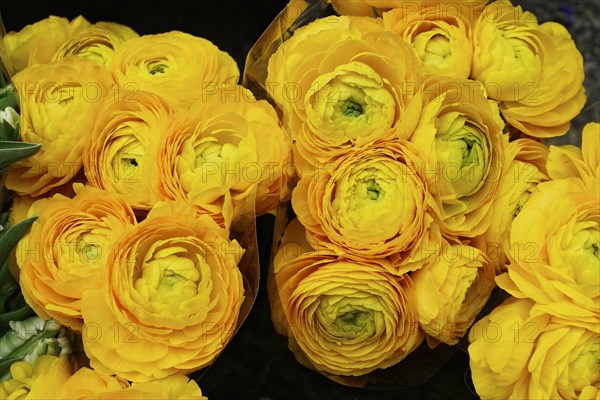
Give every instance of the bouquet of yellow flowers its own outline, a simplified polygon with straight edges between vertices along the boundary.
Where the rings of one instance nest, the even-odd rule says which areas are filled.
[[[600,259],[597,251],[600,239],[599,124],[591,122],[583,131],[583,148],[547,146],[543,139],[563,136],[585,104],[583,57],[564,26],[553,22],[539,23],[535,15],[506,0],[453,2],[449,1],[360,0],[298,1],[292,1],[249,54],[244,81],[275,103],[291,141],[295,175],[291,202],[281,204],[279,230],[270,274],[269,293],[273,323],[300,363],[346,385],[388,387],[419,385],[432,375],[415,380],[410,370],[427,368],[423,353],[438,354],[438,366],[449,346],[468,346],[475,389],[482,398],[597,398],[600,387]],[[515,296],[482,318],[508,294]]]
[[[68,331],[79,359],[59,350],[41,352],[33,359],[19,341],[2,350],[2,398],[90,398],[97,396],[104,398],[203,398],[197,383],[186,376],[209,366],[224,349],[246,317],[256,297],[259,276],[254,218],[275,208],[286,191],[287,174],[283,167],[291,158],[291,148],[274,108],[238,84],[240,73],[233,58],[206,39],[177,31],[140,36],[127,26],[109,22],[91,23],[81,16],[72,20],[52,16],[17,31],[2,35],[0,46],[7,87],[16,99],[14,107],[2,111],[3,127],[10,128],[10,143],[1,149],[4,183],[9,195],[3,232],[8,236],[2,274],[18,280],[23,299],[40,318]],[[14,330],[2,330],[9,337],[29,337]]]

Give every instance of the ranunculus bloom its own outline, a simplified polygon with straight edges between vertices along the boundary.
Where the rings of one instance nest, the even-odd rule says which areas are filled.
[[[144,382],[178,373],[189,373],[209,365],[221,351],[234,333],[240,308],[244,297],[243,277],[237,266],[244,251],[235,240],[231,241],[226,230],[222,229],[208,215],[197,217],[193,207],[173,202],[157,203],[143,222],[126,230],[109,256],[103,286],[97,290],[84,291],[81,310],[85,325],[82,333],[84,349],[93,369],[109,374],[115,374],[128,380]]]
[[[485,232],[490,224],[491,205],[496,196],[502,172],[505,148],[509,138],[503,134],[504,123],[501,118],[496,104],[486,99],[478,82],[466,80],[457,80],[443,77],[429,80],[424,87],[425,104],[421,112],[419,125],[410,138],[424,153],[424,162],[418,166],[427,178],[431,190],[434,194],[438,204],[436,212],[441,220],[443,230],[446,234],[473,237]]]
[[[22,141],[42,144],[40,151],[33,156],[13,164],[9,167],[6,180],[6,187],[22,195],[39,196],[70,181],[82,168],[81,155],[91,133],[101,99],[107,94],[110,83],[110,78],[106,70],[97,63],[77,57],[70,57],[59,61],[27,68],[13,77],[14,84],[20,98],[21,113],[20,132]]]
[[[509,264],[508,272],[496,278],[499,286],[513,295],[520,298],[527,297],[539,303],[538,308],[554,316],[555,319],[566,319],[575,324],[600,333],[600,261],[598,250],[600,246],[600,194],[597,190],[589,190],[579,178],[565,178],[538,184],[537,191],[533,194],[513,221],[508,251]]]
[[[486,303],[495,285],[494,279],[495,275],[493,266],[489,262],[481,251],[474,247],[466,245],[452,245],[443,241],[440,252],[435,261],[412,273],[414,289],[415,302],[421,326],[428,335],[440,341],[451,345],[456,344],[472,325],[477,315]]]
[[[186,106],[190,93],[199,92],[213,85],[222,83],[233,84],[238,83],[239,75],[239,70],[236,63],[230,55],[220,50],[208,40],[178,31],[172,31],[166,33],[146,35],[129,40],[117,49],[113,59],[112,70],[114,79],[120,87],[126,88],[133,83],[136,89],[153,92]]]
[[[542,143],[526,138],[522,138],[509,143],[506,152],[504,164],[506,169],[502,177],[498,191],[492,206],[491,224],[482,237],[477,239],[478,245],[486,254],[494,266],[497,274],[506,271],[507,256],[505,252],[509,247],[509,241],[512,223],[539,183],[548,180],[548,176],[546,168],[546,163],[548,156],[548,148]]]
[[[178,374],[147,382],[139,383],[134,382],[131,384],[127,381],[116,376],[106,374],[85,367],[78,370],[66,380],[55,397],[59,399],[80,400],[142,400],[146,399],[159,400],[206,400],[196,382],[183,375]]]
[[[292,193],[292,205],[301,223],[305,226],[308,240],[314,249],[326,249],[341,256],[358,259],[371,259],[375,257],[389,257],[399,268],[398,273],[421,267],[425,258],[432,255],[439,238],[437,226],[433,225],[430,207],[431,197],[420,171],[411,168],[417,163],[412,152],[417,150],[409,142],[397,142],[351,152],[339,158],[326,169],[302,178]]]
[[[98,22],[80,31],[61,46],[53,55],[52,60],[58,60],[70,55],[75,55],[99,62],[104,65],[110,66],[116,49],[123,43],[128,40],[140,36],[130,28],[120,24],[109,22]]]
[[[451,8],[440,14],[439,3],[420,8],[417,12],[409,7],[397,8],[384,13],[383,18],[385,28],[401,36],[405,42],[411,45],[421,62],[422,73],[424,78],[442,75],[460,79],[466,79],[470,77],[473,47],[471,40],[471,27],[467,16],[462,15],[460,8]]]
[[[567,30],[560,24],[549,22],[539,25],[534,15],[528,12],[523,12],[520,6],[514,7],[509,0],[499,0],[488,5],[476,23],[474,31],[474,52],[472,77],[484,83],[490,97],[500,102],[500,110],[508,123],[530,136],[545,138],[563,135],[568,131],[571,121],[582,109],[586,101],[583,84],[584,77],[583,58]]]
[[[573,178],[581,179],[586,188],[593,192],[599,193],[600,179],[600,157],[598,151],[600,147],[600,123],[589,123],[583,128],[582,137],[582,144],[581,148],[572,145],[556,146],[551,145],[547,163],[548,173],[552,179]]]
[[[85,173],[91,185],[122,195],[135,210],[149,210],[157,200],[156,190],[158,169],[156,162],[158,147],[164,138],[167,125],[175,113],[167,102],[155,94],[139,91],[128,94],[124,94],[115,100],[112,96],[106,98],[99,111],[91,137],[83,153]]]
[[[144,400],[150,398],[160,400],[209,400],[202,393],[196,381],[190,379],[184,375],[179,374],[175,375],[171,375],[165,378],[159,379],[153,381],[140,383],[136,382],[132,383],[131,387],[124,394],[129,395],[135,393],[140,395],[136,399]],[[120,400],[120,396],[115,396],[113,400]],[[110,397],[100,398],[108,400]]]
[[[334,16],[317,20],[296,31],[292,37],[281,45],[269,61],[266,87],[277,105],[282,111],[285,128],[295,141],[295,164],[300,175],[305,175],[314,169],[315,164],[324,164],[354,147],[367,147],[375,142],[393,138],[395,134],[402,137],[415,126],[409,122],[411,113],[405,109],[420,78],[416,70],[418,61],[411,48],[395,34],[381,30],[368,30],[364,33],[352,23],[351,18]]]
[[[331,3],[334,9],[339,15],[356,16],[364,16],[373,17],[379,15],[383,10],[379,9],[368,3],[364,0],[327,0],[328,3]]]
[[[488,1],[484,0],[423,0],[419,1],[411,0],[326,0],[333,5],[333,7],[338,14],[343,15],[366,16],[377,16],[390,9],[398,9],[408,16],[419,13],[420,9],[435,7],[436,13],[441,18],[458,10],[470,21],[474,20],[480,15]]]
[[[104,191],[89,187],[76,186],[77,195],[71,199],[58,194],[51,198],[37,201],[32,207],[39,216],[32,226],[29,234],[19,242],[16,252],[17,262],[20,268],[20,283],[23,294],[28,304],[43,318],[53,318],[62,324],[76,330],[81,330],[81,299],[84,291],[102,286],[103,272],[109,253],[126,227],[135,224],[135,216],[132,209],[120,198]]]
[[[468,349],[472,379],[478,395],[483,399],[506,399],[510,398],[521,399],[528,398],[527,393],[528,375],[527,366],[535,345],[537,337],[547,324],[549,319],[545,314],[531,316],[531,310],[534,305],[532,301],[521,299],[510,298],[501,305],[497,307],[489,314],[474,324],[469,333],[469,345]],[[515,393],[526,394],[521,397],[514,397]]]
[[[10,368],[12,378],[0,384],[0,398],[8,400],[45,399],[55,398],[56,394],[60,389],[62,385],[72,373],[72,369],[67,354],[59,357],[48,355],[43,355],[38,358],[32,364],[26,361],[18,361],[12,364]]]
[[[7,69],[8,75],[13,75],[29,66],[46,63],[50,62],[55,51],[73,35],[91,25],[86,19],[81,16],[74,19],[70,22],[66,18],[54,16],[49,17],[27,26],[18,32],[9,32],[4,36],[0,42],[0,48],[2,55],[2,60]]]
[[[250,91],[240,86],[224,86],[207,92],[166,127],[167,135],[160,147],[157,160],[160,169],[158,195],[163,200],[177,200],[193,205],[199,214],[210,214],[221,226],[229,228],[234,220],[243,215],[254,212],[254,202],[256,197],[256,213],[260,215],[276,207],[281,196],[286,196],[288,174],[291,166],[291,143],[281,127],[275,110],[268,102],[256,100]]]
[[[366,374],[376,369],[389,367],[401,361],[422,342],[424,335],[418,327],[417,315],[413,301],[413,286],[411,278],[407,274],[400,276],[388,272],[391,267],[386,259],[375,259],[368,261],[352,261],[338,257],[331,252],[304,252],[305,245],[284,238],[274,261],[274,276],[270,288],[270,299],[283,313],[284,319],[275,320],[280,332],[288,332],[291,340],[290,347],[301,362],[307,360],[309,365],[320,371],[334,375],[357,376]],[[291,223],[287,230],[302,230],[300,223]],[[301,233],[285,232],[288,237],[302,237]]]
[[[469,334],[470,345],[469,350],[471,373],[477,393],[484,399],[596,399],[600,388],[600,338],[597,333],[584,328],[566,323],[555,322],[552,317],[540,311],[532,300],[511,298],[474,325]]]
[[[113,392],[122,393],[131,386],[128,381],[113,375],[104,374],[89,368],[85,367],[79,369],[62,384],[59,391],[53,397],[59,399],[79,400],[80,399],[91,399],[98,395]]]
[[[529,389],[526,396],[516,396],[517,398],[544,399],[562,398],[567,399],[597,399],[600,394],[600,337],[598,333],[579,327],[554,323],[550,323],[537,338],[536,344],[527,368],[531,375],[529,381]]]

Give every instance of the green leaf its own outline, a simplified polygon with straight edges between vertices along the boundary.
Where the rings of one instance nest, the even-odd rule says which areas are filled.
[[[0,262],[3,263],[7,260],[11,252],[15,247],[21,238],[26,235],[30,228],[33,223],[37,220],[37,215],[30,218],[20,222],[17,224],[9,228],[0,238]]]
[[[21,361],[24,357],[25,356],[15,356],[0,360],[0,377],[4,377],[10,370],[11,365],[17,361]]]
[[[8,121],[2,121],[2,123],[0,123],[0,141],[15,141],[18,137],[18,121],[15,125],[15,129],[8,123]]]
[[[12,163],[31,156],[37,153],[42,146],[40,144],[36,144],[20,142],[10,141],[0,141],[0,170],[2,170]]]
[[[0,110],[4,110],[7,107],[11,107],[18,111],[19,109],[19,103],[18,99],[17,94],[12,85],[8,85],[0,90]]]
[[[4,262],[0,270],[0,313],[4,313],[8,311],[5,306],[11,296],[20,288],[18,282],[14,279],[12,275],[8,269],[8,262]]]
[[[34,311],[27,305],[26,305],[21,308],[17,310],[8,313],[0,314],[0,335],[3,335],[10,330],[9,321],[21,321],[27,318],[35,315]]]

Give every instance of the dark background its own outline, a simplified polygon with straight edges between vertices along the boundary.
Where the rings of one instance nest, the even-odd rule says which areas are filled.
[[[261,287],[254,307],[245,323],[221,356],[198,381],[204,393],[212,400],[227,399],[285,400],[290,399],[326,400],[411,399],[474,399],[468,368],[468,356],[460,350],[428,383],[415,388],[393,391],[378,391],[348,388],[334,383],[318,374],[299,365],[287,348],[287,340],[276,335],[271,325],[265,287],[274,218],[270,215],[259,218],[257,225],[261,266]],[[128,25],[140,35],[179,30],[208,39],[232,55],[243,72],[246,55],[254,43],[286,4],[288,0],[241,0],[189,2],[180,0],[164,1],[112,1],[72,2],[2,0],[0,13],[7,31],[16,30],[51,15],[72,18],[82,15],[91,22],[110,21]],[[599,91],[598,58],[600,51],[596,41],[600,28],[600,2],[595,0],[579,1],[513,1],[538,15],[539,22],[554,21],[563,23],[570,31],[583,54],[586,64],[586,88],[589,99],[587,107],[574,124],[573,131],[578,132],[583,123],[593,120],[600,121],[598,103]],[[581,140],[575,132],[556,142],[577,143]]]

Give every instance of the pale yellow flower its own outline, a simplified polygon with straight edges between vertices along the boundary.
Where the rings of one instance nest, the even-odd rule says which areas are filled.
[[[582,109],[586,101],[583,83],[584,77],[583,58],[565,27],[557,23],[549,22],[539,25],[534,15],[528,12],[523,12],[520,6],[514,7],[509,0],[499,0],[489,4],[476,22],[474,30],[474,53],[472,77],[484,83],[490,97],[500,102],[499,108],[507,122],[528,135],[541,138],[555,137],[565,134],[570,126],[570,122]]]
[[[53,61],[58,60],[70,55],[74,55],[86,58],[100,63],[109,67],[112,61],[116,49],[123,43],[128,40],[140,36],[130,28],[124,25],[111,22],[98,22],[80,31],[66,42],[56,51],[52,57]]]
[[[466,79],[470,77],[473,49],[471,27],[467,16],[462,14],[460,8],[451,7],[444,12],[440,12],[438,4],[431,4],[426,7],[420,7],[417,11],[412,7],[403,7],[390,10],[383,14],[383,20],[385,28],[397,34],[414,49],[421,62],[422,74],[424,78],[436,76],[447,76],[459,79]]]
[[[479,243],[477,246],[484,250],[486,254],[495,267],[496,273],[500,274],[506,270],[507,257],[505,252],[509,247],[509,240],[513,220],[517,216],[540,182],[549,180],[546,168],[546,162],[548,158],[548,148],[542,143],[526,138],[522,138],[509,143],[507,149],[503,167],[505,168],[496,197],[493,202],[490,226],[480,239],[476,239]]]
[[[491,206],[496,197],[500,180],[502,176],[505,148],[508,143],[508,137],[503,134],[504,123],[501,118],[496,103],[486,99],[482,86],[478,82],[441,77],[430,79],[423,88],[425,104],[420,113],[419,123],[409,140],[423,151],[422,162],[418,167],[425,175],[429,186],[438,204],[436,212],[440,220],[443,231],[448,235],[458,235],[466,237],[474,237],[484,233],[491,224]]]
[[[486,303],[495,285],[494,279],[495,275],[493,267],[482,252],[474,247],[466,245],[452,245],[448,243],[442,242],[441,250],[435,261],[411,273],[414,283],[414,293],[416,306],[419,317],[419,322],[425,333],[439,341],[451,345],[456,344],[472,325],[477,315]]]
[[[571,324],[581,326],[600,334],[600,259],[598,251],[600,244],[600,197],[599,192],[587,189],[582,180],[577,178],[566,178],[538,184],[536,190],[513,221],[507,254],[510,262],[507,272],[497,278],[497,284],[517,298],[527,297],[538,303],[538,308],[554,316],[554,318],[567,320]]]
[[[10,370],[12,378],[0,384],[0,398],[4,400],[42,400],[54,398],[63,384],[72,373],[69,357],[65,355],[59,357],[48,355],[43,355],[38,358],[32,364],[26,361],[17,361],[11,365]]]
[[[597,333],[581,327],[558,321],[544,312],[532,300],[511,298],[474,325],[469,334],[470,345],[469,350],[471,374],[478,395],[483,399],[509,399],[513,400],[530,399],[597,399],[600,389],[600,337]]]
[[[40,151],[31,157],[10,165],[7,173],[6,187],[22,195],[40,196],[73,180],[83,168],[81,157],[84,148],[91,135],[101,100],[108,94],[110,79],[108,72],[100,64],[78,57],[69,57],[59,61],[29,67],[12,77],[20,100],[21,111],[20,132],[22,141],[42,144]]]
[[[4,36],[0,42],[0,52],[3,62],[7,69],[8,75],[13,75],[29,66],[46,63],[50,62],[55,51],[73,36],[90,25],[88,21],[80,15],[71,21],[66,18],[52,15],[33,24],[28,25],[17,32],[9,32]]]

